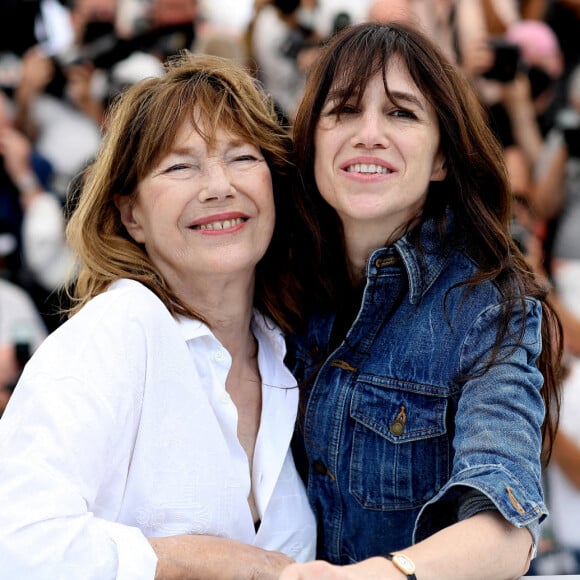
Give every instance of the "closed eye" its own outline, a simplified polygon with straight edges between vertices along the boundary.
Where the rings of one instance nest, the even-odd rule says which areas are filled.
[[[191,169],[194,167],[192,164],[182,163],[179,163],[168,166],[166,169],[164,169],[163,173],[168,173],[185,170]]]
[[[234,160],[237,161],[257,161],[260,159],[256,156],[251,154],[243,154],[245,155],[240,155],[236,156]]]

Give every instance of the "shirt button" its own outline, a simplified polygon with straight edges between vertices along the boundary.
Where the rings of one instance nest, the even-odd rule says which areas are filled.
[[[222,392],[224,393],[221,393],[219,398],[221,403],[224,404],[224,405],[229,403],[231,399],[228,393],[226,392]]]

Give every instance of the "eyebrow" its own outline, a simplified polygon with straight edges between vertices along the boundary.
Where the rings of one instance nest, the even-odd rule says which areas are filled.
[[[174,144],[167,152],[168,155],[172,154],[177,155],[196,155],[200,153],[200,149],[187,145],[180,145]],[[226,148],[231,149],[235,149],[240,147],[247,146],[255,147],[259,149],[256,145],[245,139],[241,137],[236,137],[226,142]]]
[[[412,93],[404,91],[392,90],[394,91],[390,91],[390,95],[395,102],[404,102],[415,106],[424,111],[426,110],[424,103],[416,96]],[[343,95],[340,89],[337,89],[329,91],[325,104],[326,104],[342,100]],[[351,95],[351,97],[357,98],[356,95]]]
[[[394,100],[398,101],[407,102],[416,106],[422,110],[425,110],[425,107],[422,101],[416,96],[412,93],[401,91],[391,91],[391,95]]]

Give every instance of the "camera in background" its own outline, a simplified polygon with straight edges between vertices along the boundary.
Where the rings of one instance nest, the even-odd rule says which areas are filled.
[[[490,39],[489,44],[494,54],[494,59],[493,64],[490,69],[483,74],[484,78],[495,80],[502,83],[507,83],[513,81],[517,73],[521,66],[521,58],[520,49],[517,44],[501,39]]]

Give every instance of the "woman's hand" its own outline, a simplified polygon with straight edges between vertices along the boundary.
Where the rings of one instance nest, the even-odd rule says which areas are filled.
[[[303,564],[294,564],[286,568],[280,576],[278,580],[304,580],[313,579],[322,580],[345,579],[349,578],[346,568],[332,565],[323,561],[315,561]]]
[[[9,126],[0,127],[0,154],[3,158],[5,168],[11,179],[16,182],[24,176],[30,174],[33,170],[31,164],[31,159],[32,147],[29,139],[21,132]]]
[[[43,50],[38,45],[32,47],[23,55],[21,63],[22,65],[20,82],[17,91],[19,95],[25,94],[28,97],[34,96],[42,92],[53,78],[55,70],[54,65],[50,58],[44,54]]]
[[[398,579],[402,577],[401,572],[397,570],[387,559],[380,557],[374,557],[355,564],[343,566],[333,565],[323,561],[317,561],[301,564],[294,564],[286,568],[278,579],[280,580],[381,580]]]
[[[233,540],[211,536],[179,535],[165,538],[148,538],[158,558],[155,580],[182,580],[202,578],[212,578],[216,580],[276,580],[284,569],[295,561],[280,552],[269,551]]]

